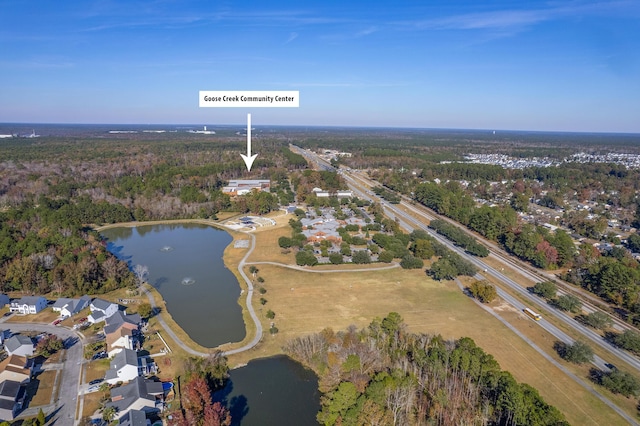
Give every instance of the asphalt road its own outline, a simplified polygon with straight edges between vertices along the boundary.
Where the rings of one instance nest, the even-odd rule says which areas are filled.
[[[56,413],[53,419],[57,419],[55,424],[60,425],[68,425],[75,424],[80,419],[76,419],[76,408],[79,391],[79,386],[81,365],[84,361],[82,343],[79,336],[76,332],[66,328],[46,324],[32,323],[15,323],[5,323],[4,326],[14,333],[28,331],[47,332],[58,336],[65,342],[66,352],[63,360],[64,367],[60,374],[58,399],[54,403],[53,409]],[[50,411],[45,414],[49,415]]]
[[[469,255],[450,241],[429,228],[414,217],[402,211],[401,207],[410,210],[416,214],[424,216],[424,214],[410,204],[404,201],[397,205],[393,205],[383,200],[379,200],[386,212],[392,213],[392,218],[396,218],[405,229],[411,230],[417,227],[426,231],[440,242],[472,263],[486,274],[505,284],[515,291],[533,307],[538,310],[542,309],[582,335],[588,340],[602,348],[612,353],[629,364],[640,372],[640,360],[633,355],[611,344],[592,329],[580,323],[567,314],[547,305],[539,298],[499,271],[486,264],[478,257]],[[555,328],[552,333],[555,337],[563,336],[562,340],[569,344],[574,340],[548,322],[544,321],[546,329],[551,332],[551,327]],[[359,195],[363,195],[357,182],[347,173],[343,173],[351,187]],[[509,265],[520,274],[526,277],[532,275],[527,269],[515,263]],[[599,364],[599,368],[607,370],[606,363],[603,359]],[[520,301],[517,306],[524,306]],[[410,223],[417,225],[412,227]],[[496,258],[501,261],[501,258]]]
[[[541,307],[541,299],[530,293],[523,287],[500,272],[487,265],[478,258],[468,254],[448,240],[429,228],[423,223],[400,209],[402,207],[422,216],[427,216],[405,201],[398,205],[393,205],[384,200],[369,196],[370,191],[362,189],[362,183],[357,181],[350,173],[341,171],[351,189],[356,195],[365,199],[379,201],[389,218],[395,219],[404,229],[410,231],[417,228],[424,230],[446,246],[474,264],[487,274],[492,276],[515,291],[531,305],[537,307]],[[568,315],[546,305],[544,310],[597,345],[623,359],[636,369],[640,370],[640,360],[625,351],[618,348],[605,341],[602,337],[591,329],[579,323]],[[573,343],[573,339],[544,318],[537,322],[541,327],[565,343]],[[498,288],[499,296],[520,310],[527,306],[508,293]],[[599,398],[633,424],[637,424],[636,420],[631,418],[601,394]],[[595,365],[604,370],[608,369],[607,363],[601,357],[597,357],[593,360]],[[526,276],[532,274],[525,268],[511,262],[510,263],[521,275]],[[317,156],[309,155],[311,159],[319,164],[326,163]],[[586,387],[584,381],[572,374],[568,374],[577,382]],[[592,388],[588,388],[593,392],[600,393]],[[536,350],[541,351],[536,346],[532,345]],[[505,261],[497,256],[500,261]],[[550,358],[546,353],[545,358]],[[531,344],[530,340],[524,339]],[[357,178],[363,180],[362,176]],[[409,224],[415,224],[415,227]]]

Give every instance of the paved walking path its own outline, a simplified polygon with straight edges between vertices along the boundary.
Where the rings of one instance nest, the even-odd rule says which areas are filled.
[[[223,352],[224,355],[230,355],[246,351],[256,346],[262,338],[263,330],[262,325],[253,308],[251,301],[253,294],[253,286],[251,281],[244,272],[244,267],[247,263],[246,260],[251,254],[255,247],[255,237],[252,233],[244,232],[250,237],[251,241],[250,247],[238,265],[238,271],[247,284],[248,290],[246,300],[247,308],[256,328],[255,334],[252,340],[241,347]],[[205,357],[211,353],[194,350],[189,347],[180,339],[159,315],[158,320],[160,324],[171,338],[187,352],[193,355]],[[143,290],[146,294],[153,309],[157,306],[154,296],[143,286]]]
[[[246,303],[247,309],[255,325],[256,330],[253,339],[241,347],[223,352],[224,355],[231,355],[249,350],[256,346],[262,338],[263,330],[262,324],[256,314],[251,302],[254,290],[252,282],[243,270],[246,265],[251,265],[268,264],[301,271],[305,272],[320,273],[363,272],[392,269],[400,266],[396,263],[386,266],[374,268],[315,270],[308,268],[299,266],[267,261],[257,262],[247,262],[247,260],[255,248],[255,235],[249,232],[237,231],[242,232],[250,237],[251,242],[248,250],[245,255],[239,263],[238,268],[239,273],[245,281],[248,289],[246,299]],[[211,352],[203,352],[191,348],[184,343],[167,324],[160,315],[157,320],[171,338],[187,352],[193,355],[205,357]],[[143,287],[143,291],[147,296],[153,309],[157,306],[154,296],[147,289]]]

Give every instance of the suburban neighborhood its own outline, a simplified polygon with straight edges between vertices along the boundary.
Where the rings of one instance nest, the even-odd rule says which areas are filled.
[[[156,375],[159,371],[153,356],[164,356],[169,348],[159,348],[157,354],[150,354],[144,347],[147,322],[138,313],[128,314],[126,305],[87,295],[77,298],[61,297],[53,301],[41,296],[26,296],[13,299],[1,293],[0,300],[3,315],[0,319],[0,401],[0,421],[12,421],[16,419],[35,416],[41,410],[48,415],[52,407],[68,407],[69,416],[75,417],[76,397],[82,399],[89,408],[98,395],[96,409],[87,417],[95,424],[107,424],[103,419],[117,420],[120,425],[151,425],[165,408],[165,400],[174,385],[170,381],[162,383]],[[55,396],[63,393],[61,376],[67,374],[67,367],[73,363],[87,370],[79,377],[86,377],[85,381],[71,377],[74,388],[65,390],[74,396],[71,401],[57,400]],[[82,358],[75,360],[60,353],[76,345],[82,345]],[[52,381],[44,387],[42,380]]]

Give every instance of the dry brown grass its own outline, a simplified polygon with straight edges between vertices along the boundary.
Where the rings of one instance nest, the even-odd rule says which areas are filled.
[[[283,236],[287,237],[291,237],[291,228],[288,224],[288,219],[282,223],[277,223],[274,227],[263,228],[255,232],[256,238],[256,246],[251,256],[250,261],[254,262],[259,261],[270,261],[288,264],[295,264],[295,255],[293,250],[289,250],[289,254],[278,246],[278,239]],[[290,214],[288,217],[292,217]]]
[[[104,378],[106,372],[109,368],[110,364],[109,359],[99,359],[84,364],[85,374],[85,382],[88,383],[93,380],[100,378]]]
[[[94,414],[100,407],[100,401],[103,396],[103,392],[97,391],[99,392],[93,392],[89,394],[84,395],[83,410],[82,417],[88,417]]]
[[[36,314],[21,315],[17,313],[15,313],[7,319],[7,322],[32,323],[51,323],[60,316],[49,307]]]
[[[230,365],[241,364],[252,358],[280,353],[285,341],[294,337],[319,331],[328,326],[338,331],[352,324],[364,328],[374,317],[383,317],[391,311],[400,312],[411,331],[439,334],[448,339],[469,336],[486,351],[494,356],[505,370],[512,372],[517,380],[528,383],[537,388],[547,401],[557,406],[573,424],[595,424],[620,423],[621,419],[591,394],[543,358],[527,344],[492,316],[480,308],[453,284],[435,282],[426,277],[423,271],[394,270],[350,273],[311,274],[269,265],[260,265],[260,275],[265,278],[267,304],[263,308],[258,302],[254,305],[267,331],[271,322],[263,314],[270,308],[277,314],[274,321],[280,332],[271,337],[266,330],[262,344],[250,352],[231,357]],[[530,324],[521,319],[526,328]]]
[[[36,379],[35,379],[38,383],[37,391],[30,402],[30,406],[35,406],[46,405],[50,403],[53,391],[53,387],[56,375],[59,372],[55,370],[47,370],[38,375]]]
[[[268,302],[264,307],[259,303],[260,295],[256,294],[253,303],[265,330],[264,338],[256,348],[229,358],[230,366],[242,365],[252,359],[282,353],[281,346],[290,338],[319,331],[328,326],[338,331],[352,324],[364,328],[374,317],[383,317],[391,311],[400,312],[411,331],[438,334],[450,339],[468,336],[499,362],[503,369],[510,371],[519,381],[528,383],[537,388],[546,400],[560,409],[572,424],[621,424],[622,420],[604,404],[545,359],[496,319],[460,292],[455,284],[435,282],[426,277],[423,271],[407,271],[399,269],[365,272],[351,272],[324,274],[308,273],[270,265],[258,265],[267,292],[264,296]],[[271,261],[294,264],[293,254],[282,254],[277,243],[278,237],[291,235],[287,216],[277,217],[278,225],[256,231],[256,248],[248,261]],[[503,305],[495,305],[497,310],[548,352],[552,354],[553,339],[515,311]],[[237,276],[242,289],[246,285],[237,272],[237,266],[247,249],[234,249],[232,243],[225,251],[225,264]],[[178,374],[180,361],[189,355],[164,332],[163,337],[174,351],[171,356],[173,375]],[[204,352],[208,351],[191,341],[164,309],[161,315],[175,333],[191,347]],[[270,308],[277,314],[274,321],[280,332],[272,337],[268,331],[271,321],[263,315]],[[635,416],[635,407],[619,398],[613,398],[630,413]],[[253,336],[254,328],[244,308],[245,322],[248,326],[247,339]],[[247,235],[231,231],[235,239],[248,239]],[[152,289],[157,301],[162,300],[158,292]],[[162,378],[170,374],[163,370]],[[577,366],[578,375],[584,374]],[[151,327],[157,326],[152,318]],[[244,294],[240,302],[244,306]]]

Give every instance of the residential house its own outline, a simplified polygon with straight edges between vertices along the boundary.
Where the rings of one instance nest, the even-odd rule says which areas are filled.
[[[107,406],[111,406],[115,408],[121,425],[126,414],[134,410],[142,411],[146,413],[150,413],[162,411],[164,404],[163,400],[164,394],[161,382],[152,381],[141,377],[137,377],[127,384],[111,390],[111,402],[107,403]],[[132,415],[138,417],[138,414]],[[127,418],[131,419],[131,415]]]
[[[91,298],[86,295],[76,299],[64,298],[60,298],[53,304],[52,309],[54,311],[59,312],[61,316],[66,317],[70,317],[78,313],[82,310],[89,306],[91,302]]]
[[[106,324],[104,328],[104,332],[106,337],[107,349],[109,356],[113,356],[122,349],[134,349],[140,340],[140,334],[139,329],[143,319],[137,314],[126,315],[123,311],[118,311],[106,320]]]
[[[127,314],[122,311],[118,311],[106,319],[106,323],[104,329],[105,334],[111,333],[115,331],[122,326],[124,326],[132,330],[138,330],[142,322],[142,319],[139,314]]]
[[[110,364],[110,368],[105,375],[105,381],[111,384],[115,384],[119,382],[126,382],[132,380],[138,376],[154,374],[158,371],[155,363],[150,357],[146,356],[139,357],[134,350],[124,348],[116,353]]]
[[[104,321],[111,316],[120,310],[120,306],[116,303],[110,302],[99,298],[95,298],[89,306],[90,307],[91,313],[88,318],[89,323],[96,323]]]
[[[107,350],[109,357],[112,357],[124,349],[133,350],[135,349],[136,337],[133,330],[123,325],[116,330],[108,334],[105,331],[106,338]]]
[[[110,363],[110,368],[105,375],[105,381],[110,384],[115,384],[119,382],[127,382],[136,378],[139,374],[137,353],[130,349],[124,349],[114,355],[114,357]]]
[[[17,382],[9,380],[0,382],[0,420],[5,421],[13,420],[17,412],[21,407],[21,402],[19,402],[19,397],[21,385]]]
[[[22,384],[26,384],[30,382],[30,379],[33,372],[33,364],[30,360],[23,356],[15,355],[11,355],[1,362],[0,363],[0,382],[7,380],[14,381]]]
[[[124,415],[120,417],[118,425],[121,426],[151,426],[151,421],[146,418],[146,413],[141,410],[131,409],[124,414]]]
[[[39,312],[47,307],[47,301],[44,297],[40,296],[25,296],[18,300],[15,300],[10,303],[10,312],[17,312],[21,314],[35,314]]]
[[[4,307],[6,305],[10,304],[10,298],[5,294],[0,294],[0,308]]]
[[[17,355],[26,357],[34,355],[34,346],[33,342],[31,338],[27,336],[18,334],[13,336],[6,340],[4,346],[6,352],[10,355]]]

